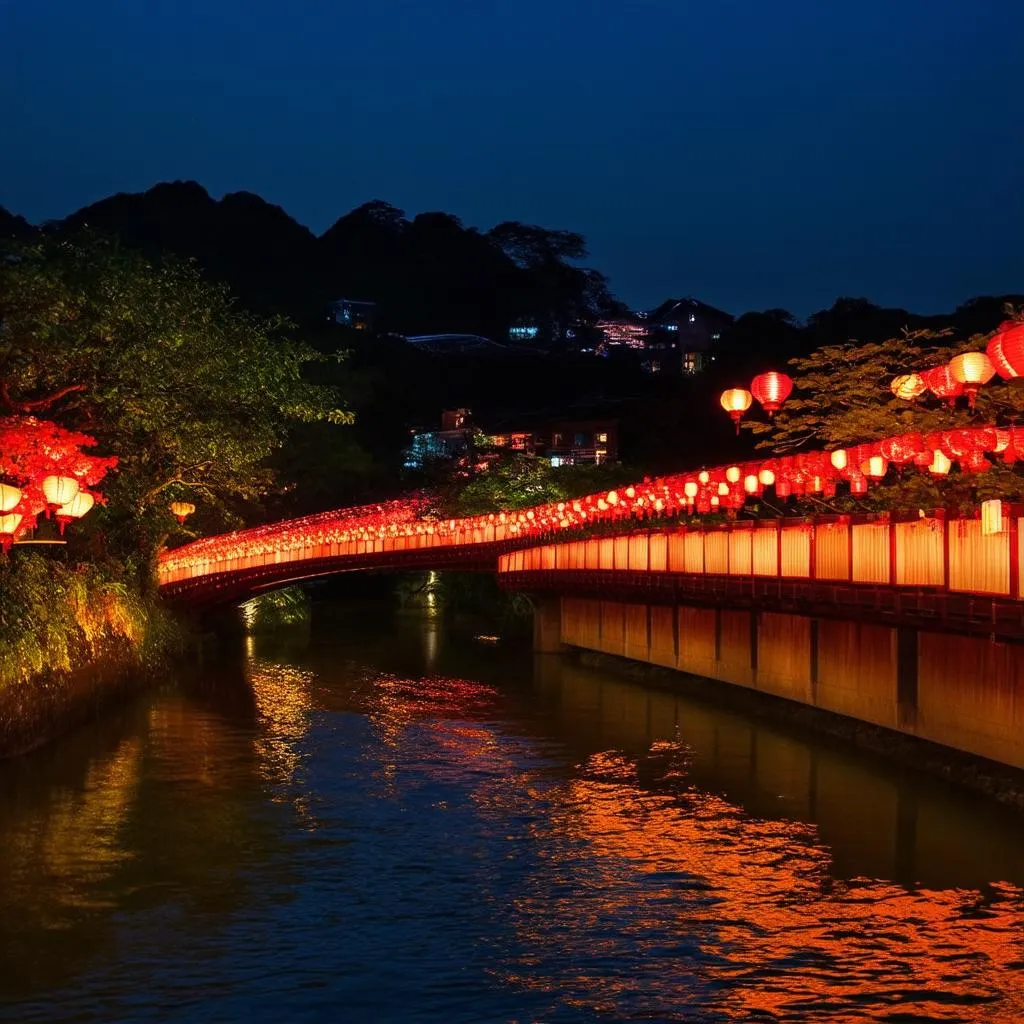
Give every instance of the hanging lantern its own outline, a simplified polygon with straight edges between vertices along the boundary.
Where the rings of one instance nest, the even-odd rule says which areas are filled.
[[[970,454],[961,463],[963,469],[968,472],[975,473],[983,473],[988,471],[992,466],[981,451],[975,451]]]
[[[723,392],[720,398],[720,403],[722,407],[730,416],[734,422],[737,435],[739,434],[740,424],[743,415],[749,408],[752,403],[752,396],[750,392],[741,388],[731,388]]]
[[[684,487],[684,496],[692,502],[697,495],[699,490],[698,482],[691,480],[685,482]]]
[[[708,471],[702,470],[698,475],[698,481],[702,484],[706,485],[710,480],[710,475]]]
[[[196,507],[193,503],[180,501],[175,501],[170,504],[170,510],[180,524],[184,523],[187,517],[196,512]],[[504,521],[504,513],[502,513],[500,518]]]
[[[1024,376],[1024,321],[1006,321],[1000,326],[987,347],[986,352],[996,371],[1005,380],[1015,380]]]
[[[956,356],[950,361],[949,368],[952,378],[961,384],[968,398],[969,407],[973,408],[979,388],[992,379],[996,371],[992,361],[985,353],[977,352],[967,352]]]
[[[830,463],[836,470],[841,472],[846,469],[848,462],[847,452],[843,449],[838,449],[830,453]]]
[[[55,514],[61,535],[63,535],[66,524],[72,520],[80,518],[90,511],[95,503],[94,495],[80,490],[72,500],[58,509]]]
[[[726,470],[725,474],[726,480],[731,484],[738,483],[742,475],[742,472],[738,466],[731,466]]]
[[[953,377],[949,364],[928,370],[922,375],[927,387],[938,398],[947,400],[951,406],[955,404],[956,398],[964,392],[964,385]]]
[[[6,513],[11,511],[18,505],[22,497],[22,491],[18,488],[8,484],[0,483],[0,513]]]
[[[761,485],[766,487],[774,484],[776,480],[775,472],[769,468],[764,468],[759,471],[758,476],[758,480]]]
[[[69,503],[79,491],[79,482],[73,477],[52,475],[44,478],[42,485],[45,499],[52,510]]]
[[[950,471],[952,464],[950,459],[940,450],[935,450],[930,464],[927,469],[933,476],[940,477],[946,476]]]
[[[888,469],[888,462],[882,455],[875,455],[870,457],[861,464],[860,468],[864,476],[877,480],[881,479],[885,476]]]
[[[850,476],[850,492],[854,495],[861,495],[867,492],[868,488],[868,481],[865,475],[858,472]]]
[[[723,482],[718,484],[717,492],[719,496],[725,496],[730,493],[730,489],[727,483]]]
[[[0,516],[0,547],[5,553],[9,550],[13,542],[14,537],[22,522],[23,518],[22,514],[13,513]]]
[[[762,406],[771,419],[791,394],[793,387],[793,381],[788,375],[774,371],[769,371],[755,377],[751,384],[751,393]]]
[[[758,475],[752,474],[748,474],[744,479],[744,491],[749,495],[755,495],[759,493],[761,488],[761,484]]]
[[[914,400],[926,390],[926,385],[920,374],[912,373],[896,376],[890,386],[892,393],[897,397],[904,400]]]

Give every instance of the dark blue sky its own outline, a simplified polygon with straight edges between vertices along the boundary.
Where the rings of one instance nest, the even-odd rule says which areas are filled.
[[[195,178],[216,195],[242,188],[257,192],[318,232],[355,204],[382,197],[411,213],[444,209],[481,228],[510,218],[579,230],[590,240],[591,264],[608,273],[619,296],[639,308],[688,293],[733,312],[779,305],[803,315],[846,293],[926,312],[947,310],[970,295],[1024,290],[1024,2],[1009,0],[383,0],[0,0],[0,204],[35,220],[58,217],[112,192],[143,190],[159,180]]]

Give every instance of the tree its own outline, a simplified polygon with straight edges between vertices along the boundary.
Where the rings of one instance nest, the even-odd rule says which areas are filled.
[[[153,540],[168,526],[167,502],[176,497],[193,497],[223,513],[266,494],[275,482],[266,460],[286,439],[290,423],[322,421],[344,425],[352,420],[332,388],[307,382],[306,368],[328,358],[290,337],[287,321],[250,315],[236,306],[225,287],[203,281],[194,265],[171,259],[155,262],[92,236],[70,241],[46,241],[9,247],[0,259],[0,398],[10,412],[34,412],[95,436],[103,450],[120,457],[120,469],[106,487],[113,521]]]
[[[1024,411],[1024,391],[995,380],[980,391],[973,411],[961,400],[955,407],[926,393],[910,402],[895,397],[890,388],[894,376],[917,372],[946,363],[960,352],[982,350],[991,335],[977,335],[965,341],[952,343],[952,330],[915,330],[881,343],[830,345],[818,349],[807,358],[792,359],[794,394],[771,422],[753,420],[743,425],[761,438],[758,446],[785,455],[807,450],[845,448],[902,433],[929,434],[968,426],[1017,422]],[[966,507],[989,496],[1019,501],[1024,494],[1024,477],[1000,462],[983,475],[955,472],[941,482],[909,469],[857,501],[858,507],[903,508]]]

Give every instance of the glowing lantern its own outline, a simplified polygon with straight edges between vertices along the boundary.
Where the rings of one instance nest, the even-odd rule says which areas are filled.
[[[711,497],[710,502],[711,507],[719,507],[720,503],[720,499],[717,495]]]
[[[707,484],[710,480],[710,475],[708,471],[702,470],[698,475],[698,479],[701,484]]]
[[[758,481],[763,486],[770,486],[774,484],[776,479],[776,476],[773,470],[766,468],[758,472]]]
[[[980,387],[988,382],[995,374],[995,367],[990,359],[985,353],[977,352],[967,352],[956,356],[950,361],[949,368],[952,378],[961,384],[968,398],[969,405],[973,408],[976,396]]]
[[[850,477],[850,488],[851,494],[860,495],[866,493],[868,488],[868,482],[866,477],[858,473]]]
[[[865,476],[876,480],[884,477],[888,468],[888,462],[882,455],[876,455],[868,458],[860,467],[861,471]]]
[[[922,375],[927,387],[936,397],[948,400],[951,405],[955,404],[955,400],[964,390],[963,384],[954,378],[948,364],[928,370]]]
[[[66,524],[71,520],[80,518],[90,511],[95,502],[93,495],[85,491],[79,491],[72,500],[58,509],[55,516],[59,526],[60,533],[63,535]]]
[[[752,396],[750,392],[741,388],[732,388],[723,392],[720,398],[720,403],[722,407],[734,421],[737,435],[739,434],[739,427],[742,416],[749,408],[752,402]]]
[[[927,469],[933,476],[940,477],[947,475],[951,468],[952,462],[941,450],[935,450],[930,464]]]
[[[21,499],[22,493],[19,488],[6,484],[0,483],[0,513],[5,513],[9,512],[17,506]]]
[[[926,389],[925,383],[920,374],[914,373],[896,376],[890,386],[892,393],[897,397],[904,400],[912,400],[922,394]]]
[[[727,481],[732,484],[737,483],[743,474],[738,466],[731,466],[726,470],[725,475]]]
[[[771,419],[791,394],[793,386],[793,381],[788,375],[774,371],[770,371],[755,377],[751,384],[751,391],[753,396],[762,406]]]
[[[1003,530],[1002,500],[985,500],[981,507],[981,534],[986,535],[1000,534]]]
[[[758,475],[750,474],[744,478],[744,491],[751,496],[759,493],[761,486]]]
[[[54,509],[67,504],[77,495],[79,488],[79,483],[74,477],[50,475],[42,481],[44,495],[49,506]]]
[[[830,463],[836,470],[841,472],[846,469],[848,462],[847,452],[842,449],[834,450],[830,455]]]
[[[5,552],[9,550],[13,541],[16,532],[19,528],[23,519],[21,514],[14,513],[0,516],[0,547]]]
[[[1013,380],[1024,376],[1024,321],[1006,321],[999,328],[987,347],[986,352],[997,373],[1006,380]]]
[[[684,483],[684,493],[686,497],[692,501],[696,496],[699,490],[699,486],[697,482],[692,480],[690,480]]]
[[[730,493],[730,489],[727,483],[723,482],[719,483],[717,491],[719,496],[725,496]]]
[[[612,506],[616,505],[618,503],[619,499],[617,492],[613,490],[608,493],[606,500],[608,504]]]
[[[170,510],[179,523],[183,523],[187,517],[195,512],[196,508],[193,503],[178,501],[170,503]],[[504,512],[501,517],[504,522]]]

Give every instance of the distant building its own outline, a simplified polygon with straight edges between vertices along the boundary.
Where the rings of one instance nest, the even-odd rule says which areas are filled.
[[[539,328],[531,324],[520,323],[511,325],[508,330],[508,337],[511,342],[521,343],[535,340],[539,334]]]
[[[597,419],[555,421],[550,424],[550,442],[546,449],[546,454],[553,466],[581,464],[600,464],[619,461],[619,435],[618,420],[601,418]]]
[[[361,301],[342,298],[337,300],[331,304],[329,318],[340,325],[358,330],[373,330],[376,312],[376,303],[368,301]]]
[[[647,349],[678,354],[678,360],[670,360],[685,374],[700,373],[714,357],[712,350],[715,344],[733,323],[733,316],[694,298],[669,299],[647,315],[648,332]],[[667,360],[661,357],[661,367],[665,368]]]
[[[688,374],[701,372],[714,357],[712,348],[734,321],[732,316],[694,298],[669,299],[652,311],[635,313],[625,317],[599,321],[596,326],[603,339],[595,351],[604,355],[614,348],[631,349],[643,354],[641,365],[646,372],[657,373],[680,372]]]
[[[467,408],[442,411],[441,420],[441,430],[414,433],[408,446],[403,452],[403,464],[406,470],[421,471],[432,463],[465,461],[467,467],[473,443],[474,430],[470,423],[471,413]]]

